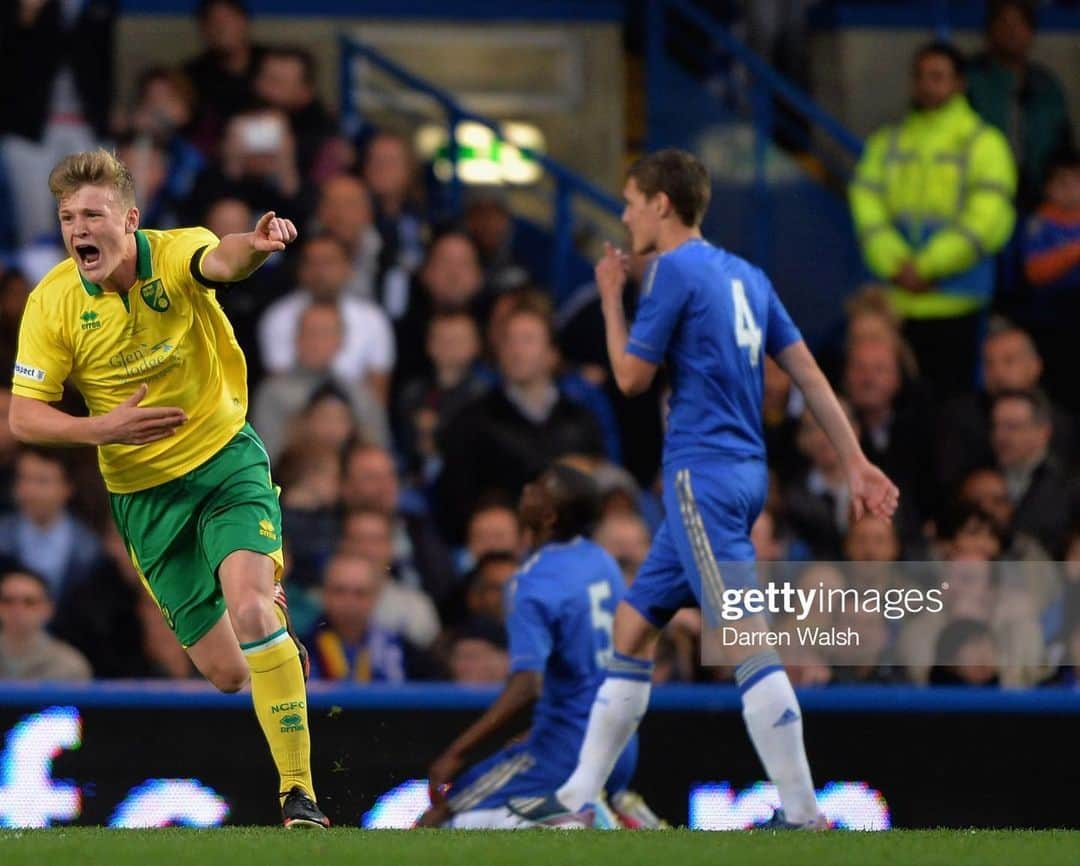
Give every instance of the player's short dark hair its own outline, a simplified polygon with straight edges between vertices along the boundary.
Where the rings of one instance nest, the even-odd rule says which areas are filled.
[[[601,516],[601,499],[599,486],[591,476],[563,463],[552,463],[546,473],[554,479],[554,503],[557,516],[553,531],[553,540],[566,541],[579,535],[590,536]]]
[[[627,172],[627,179],[634,179],[639,190],[649,199],[662,192],[667,196],[680,219],[686,226],[695,227],[700,225],[708,208],[711,195],[711,185],[707,171],[699,159],[687,151],[670,148],[661,150],[638,159]]]
[[[220,5],[224,5],[229,7],[241,14],[246,18],[250,18],[250,12],[244,0],[200,0],[196,10],[196,14],[197,20],[201,22],[205,21],[213,7]]]
[[[1041,426],[1052,424],[1052,406],[1046,394],[1039,388],[1029,389],[1009,389],[998,393],[993,397],[992,408],[997,406],[1001,402],[1007,400],[1019,400],[1028,404],[1032,412],[1032,420]]]
[[[318,68],[317,62],[313,54],[306,49],[298,46],[277,46],[266,48],[259,61],[260,68],[267,61],[273,59],[295,60],[300,66],[302,71],[302,79],[305,84],[312,86],[316,83]]]
[[[986,29],[989,30],[1001,15],[1006,11],[1012,9],[1018,12],[1033,31],[1036,27],[1036,12],[1035,3],[1030,0],[990,0],[987,4],[987,10],[985,22]]]
[[[942,40],[935,40],[924,44],[917,49],[913,57],[912,70],[916,69],[921,61],[928,56],[940,56],[948,59],[957,78],[965,78],[967,61],[963,53],[952,43]]]

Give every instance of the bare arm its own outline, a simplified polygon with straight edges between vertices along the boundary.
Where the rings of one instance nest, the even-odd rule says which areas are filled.
[[[271,253],[282,250],[298,236],[297,230],[290,220],[278,217],[271,211],[263,215],[252,232],[225,235],[220,241],[219,245],[204,256],[199,266],[202,274],[208,281],[223,283],[236,282],[246,278],[263,264]]]
[[[803,341],[800,340],[781,351],[775,359],[803,394],[808,406],[840,457],[848,480],[855,520],[860,519],[866,512],[890,520],[897,507],[899,492],[893,482],[866,458],[850,423],[829,383]]]
[[[420,822],[420,826],[436,826],[449,814],[441,791],[462,768],[469,753],[502,732],[508,723],[520,712],[533,704],[539,698],[542,682],[542,674],[537,671],[517,671],[510,676],[503,690],[486,712],[459,736],[432,765],[429,772],[429,786],[435,807]]]
[[[607,350],[616,383],[621,392],[628,396],[634,396],[647,390],[655,377],[658,366],[625,351],[630,336],[621,299],[626,277],[626,267],[623,255],[610,244],[605,244],[605,254],[595,268],[596,281],[601,295]]]
[[[149,443],[174,435],[175,428],[187,420],[186,414],[177,407],[139,407],[139,403],[146,395],[148,387],[144,384],[127,400],[105,415],[88,417],[72,416],[41,400],[13,395],[9,415],[9,424],[13,434],[20,441],[44,445],[66,446],[120,443],[136,445]]]

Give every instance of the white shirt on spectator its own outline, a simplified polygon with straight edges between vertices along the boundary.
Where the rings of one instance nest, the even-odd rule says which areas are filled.
[[[339,299],[339,304],[344,330],[342,346],[332,364],[333,372],[346,381],[361,381],[369,372],[389,372],[395,361],[395,349],[393,332],[387,316],[375,303],[350,296]],[[263,314],[258,325],[258,336],[263,364],[269,373],[278,373],[290,371],[296,362],[296,340],[301,314],[311,302],[311,296],[305,290],[296,290],[272,304]]]

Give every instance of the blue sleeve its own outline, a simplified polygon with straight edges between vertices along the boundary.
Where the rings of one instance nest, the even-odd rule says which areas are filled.
[[[1024,235],[1023,247],[1025,257],[1048,251],[1069,242],[1068,235],[1052,222],[1036,215],[1029,222]]]
[[[523,587],[516,582],[507,596],[507,626],[510,656],[510,672],[543,671],[553,648],[550,613],[543,599],[527,584]]]
[[[649,268],[643,281],[638,310],[630,332],[626,351],[651,363],[658,364],[663,361],[672,334],[678,323],[689,293],[688,288],[680,278],[672,263],[659,256]]]
[[[768,317],[765,349],[768,355],[774,357],[789,346],[803,339],[801,333],[791,318],[771,283],[767,278],[763,277],[768,293]]]

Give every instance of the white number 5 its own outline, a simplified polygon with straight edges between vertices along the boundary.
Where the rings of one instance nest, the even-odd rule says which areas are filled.
[[[747,349],[751,366],[757,368],[760,359],[762,340],[762,330],[757,324],[747,298],[742,281],[734,278],[731,282],[734,307],[735,334],[737,345]]]
[[[600,668],[604,668],[612,647],[613,615],[602,607],[604,601],[610,598],[611,594],[610,586],[605,582],[594,582],[587,587],[590,598],[592,627],[603,634],[603,648],[597,649],[596,656],[597,663]]]

